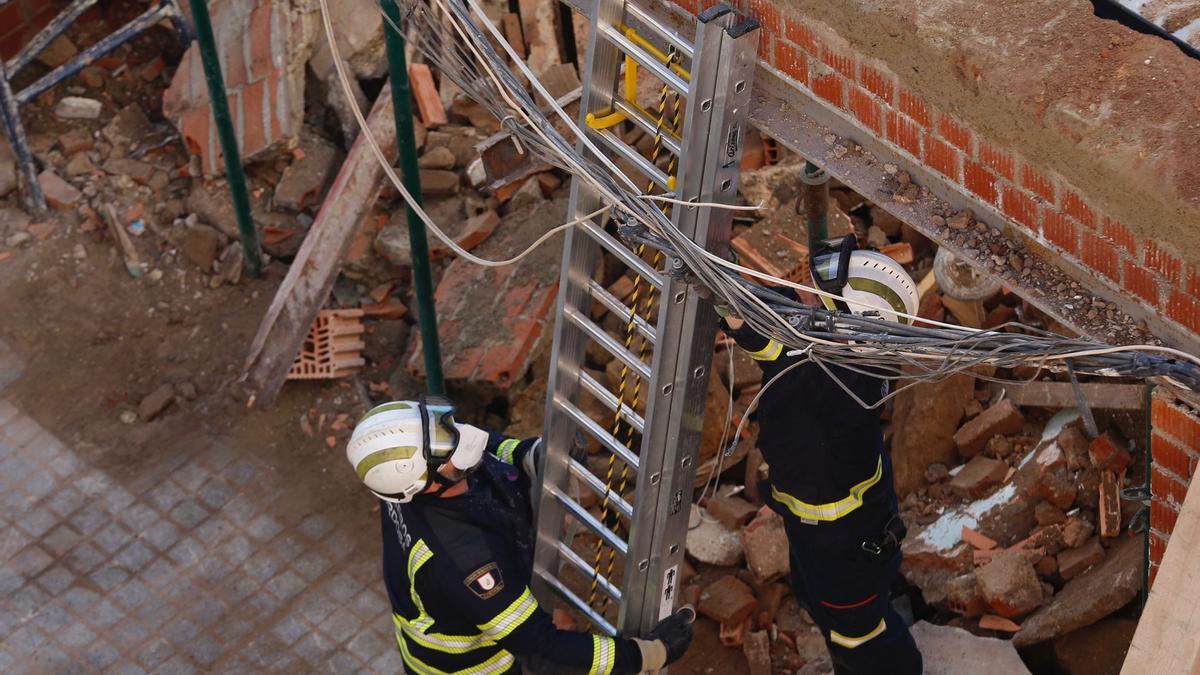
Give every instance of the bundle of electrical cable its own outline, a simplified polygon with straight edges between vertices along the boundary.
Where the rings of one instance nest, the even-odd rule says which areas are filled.
[[[672,195],[647,195],[600,149],[544,88],[474,0],[395,0],[410,44],[475,101],[494,114],[521,149],[566,172],[596,194],[603,207],[547,231],[517,256],[501,261],[484,260],[463,249],[426,214],[387,161],[350,92],[345,62],[340,58],[326,0],[321,0],[326,34],[337,71],[362,132],[392,183],[433,234],[464,259],[493,267],[515,263],[557,233],[582,222],[611,216],[625,242],[650,245],[667,255],[666,273],[685,279],[764,336],[803,353],[837,379],[831,365],[913,383],[940,379],[981,365],[1005,368],[1028,366],[1088,375],[1142,378],[1159,376],[1200,392],[1200,358],[1172,348],[1155,345],[1113,346],[1085,338],[1068,338],[1014,322],[983,331],[897,312],[904,324],[865,311],[861,314],[814,307],[794,300],[771,287],[787,287],[840,300],[853,308],[856,302],[813,287],[752,270],[705,249],[681,232],[659,206],[664,201],[696,208],[756,209],[731,205],[681,202]],[[518,77],[492,45],[499,45],[523,77]],[[544,103],[540,106],[527,90],[523,78]],[[557,129],[566,129],[573,139],[567,140]],[[388,22],[387,29],[399,31],[400,27]],[[543,108],[558,119],[558,128]]]

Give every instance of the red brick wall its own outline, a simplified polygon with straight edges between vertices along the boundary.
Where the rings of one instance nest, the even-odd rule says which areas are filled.
[[[761,62],[789,79],[795,86],[828,101],[911,158],[931,168],[1005,214],[1012,225],[1044,247],[1095,273],[1098,279],[1187,331],[1200,334],[1200,267],[1188,266],[1170,245],[1136,237],[1124,224],[1114,219],[1063,178],[1029,162],[1011,150],[994,144],[961,120],[925,101],[882,63],[853,51],[842,38],[825,28],[783,12],[769,0],[725,0],[760,20],[763,32],[759,52]],[[716,4],[716,0],[673,0],[691,14]]]
[[[0,7],[0,58],[7,59],[11,58],[55,16],[63,4],[62,0],[12,0],[7,4]]]
[[[1152,502],[1151,507],[1151,581],[1156,574],[1185,496],[1200,459],[1200,413],[1176,396],[1166,387],[1157,387],[1152,403],[1151,418],[1152,426],[1151,449],[1153,461],[1151,477]]]
[[[841,36],[801,16],[783,12],[770,0],[725,0],[758,19],[762,27],[759,60],[801,90],[824,99],[860,123],[863,130],[883,139],[913,161],[927,166],[1004,214],[1012,226],[1055,256],[1065,256],[1116,290],[1189,333],[1200,333],[1200,267],[1186,265],[1171,244],[1139,237],[1061,176],[1032,163],[1013,150],[997,144],[951,114],[932,105],[881,62],[853,50]],[[1200,414],[1173,395],[1168,387],[1158,387],[1153,403],[1151,557],[1156,571],[1200,456]],[[717,0],[672,0],[691,14],[715,5]]]
[[[286,0],[227,0],[212,4],[213,24],[230,109],[242,159],[249,159],[275,146],[279,141],[298,134],[302,122],[304,58],[293,54],[293,26],[289,18],[293,11]],[[189,151],[201,158],[201,168],[206,176],[223,172],[223,160],[210,107],[207,85],[197,47],[193,44],[186,52],[163,99],[163,113],[175,122]]]

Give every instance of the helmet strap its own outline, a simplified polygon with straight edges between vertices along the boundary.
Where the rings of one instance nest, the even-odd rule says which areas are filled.
[[[809,253],[810,273],[820,290],[836,296],[841,296],[848,282],[851,255],[857,247],[857,238],[852,233],[839,240],[822,240]],[[850,312],[850,308],[842,297],[831,299],[837,309],[843,312]],[[834,265],[832,276],[827,275],[822,271]]]
[[[457,477],[450,477],[443,474],[440,469],[449,462],[454,453],[453,449],[443,458],[434,456],[432,450],[432,441],[436,432],[432,425],[445,422],[432,420],[428,405],[433,404],[454,409],[449,400],[439,396],[427,397],[423,394],[418,401],[418,405],[422,428],[422,452],[427,464],[429,479],[436,487],[424,494],[436,496],[465,479],[475,469],[465,470],[457,470]],[[453,412],[446,415],[451,421],[446,427],[455,440],[455,446],[459,441],[458,431],[453,424]]]

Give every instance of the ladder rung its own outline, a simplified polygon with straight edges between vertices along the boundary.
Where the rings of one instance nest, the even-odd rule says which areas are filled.
[[[628,321],[631,309],[609,292],[597,281],[593,279],[589,281],[589,290],[594,298],[611,312],[624,320]],[[639,333],[648,341],[653,344],[655,340],[655,331],[641,315],[634,314],[633,321]]]
[[[557,548],[561,555],[573,565],[590,580],[594,577],[599,587],[615,601],[619,603],[623,594],[603,575],[574,551],[566,542],[560,540],[557,544]]]
[[[582,464],[574,459],[570,459],[568,464],[571,474],[586,484],[603,500],[604,494],[609,494],[609,503],[614,506],[620,514],[627,518],[632,518],[632,506],[614,491],[610,491],[603,482]]]
[[[648,134],[652,136],[659,134],[658,123],[653,119],[647,116],[641,109],[620,97],[613,99],[614,106],[626,115],[626,119],[635,124]],[[681,155],[681,142],[665,127],[661,132],[661,141],[663,146],[677,157]]]
[[[660,290],[663,288],[663,280],[659,273],[643,260],[633,251],[606,232],[592,221],[588,220],[583,223],[581,227],[604,248],[617,257],[637,274]]]
[[[593,625],[609,636],[615,637],[618,633],[613,625],[569,589],[550,572],[540,567],[535,572],[565,600],[588,619]]]
[[[650,369],[647,365],[626,349],[614,338],[606,333],[603,329],[584,316],[577,308],[567,305],[563,309],[564,317],[572,322],[608,352],[622,361],[626,365],[634,370],[641,379],[650,381]]]
[[[561,504],[570,512],[573,517],[599,537],[611,548],[623,556],[627,555],[628,549],[627,543],[594,517],[583,507],[561,491],[557,486],[546,486]]]
[[[615,414],[620,409],[621,417],[625,420],[639,433],[644,433],[644,420],[630,405],[622,404],[615,395],[586,372],[580,370],[580,382],[584,389],[590,393]]]
[[[623,35],[617,27],[611,25],[603,27],[600,34],[612,43],[621,52],[628,55],[641,66],[645,68],[658,79],[682,94],[686,97],[689,93],[689,86],[687,82],[661,61]]]
[[[664,190],[670,192],[674,190],[666,173],[661,170],[634,148],[620,139],[610,129],[589,129],[606,146],[621,159],[628,161],[642,174]]]
[[[555,406],[570,417],[591,436],[599,441],[611,452],[619,457],[636,472],[639,464],[639,458],[628,448],[605,430],[596,422],[571,403],[556,395],[554,399]]]
[[[643,8],[634,3],[626,3],[625,8],[629,15],[639,23],[648,28],[672,45],[689,60],[693,57],[693,46],[675,31],[663,25]]]

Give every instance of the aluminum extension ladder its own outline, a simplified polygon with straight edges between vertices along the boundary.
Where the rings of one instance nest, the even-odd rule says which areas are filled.
[[[535,592],[547,603],[555,593],[607,635],[641,635],[676,607],[717,319],[710,303],[664,272],[670,263],[651,250],[635,250],[612,236],[612,225],[592,220],[570,230],[565,241],[546,413],[546,455],[539,499],[534,579]],[[640,5],[620,0],[598,0],[591,19],[579,122],[592,141],[652,191],[692,202],[734,203],[758,40],[757,23],[720,4],[699,16],[691,43]],[[729,210],[675,206],[668,215],[680,231],[713,252],[727,251],[732,219]],[[612,254],[636,281],[628,302],[608,292],[595,273],[602,251]],[[586,369],[589,342],[620,363],[623,375],[616,392]],[[599,208],[599,198],[576,179],[571,188],[570,217],[581,217]],[[622,125],[634,125],[656,140],[651,160],[626,143],[617,132]],[[638,73],[653,77],[659,105],[643,106],[637,100]],[[600,454],[582,462],[570,452],[580,434],[601,446]],[[572,493],[572,482],[598,497],[601,518],[590,513]],[[619,319],[620,331],[605,330],[603,317],[593,321],[595,302]],[[606,412],[602,420],[591,417],[580,397],[594,397]],[[588,532],[599,539],[592,545],[572,548],[573,534]],[[636,496],[631,505],[623,494],[636,484]]]

